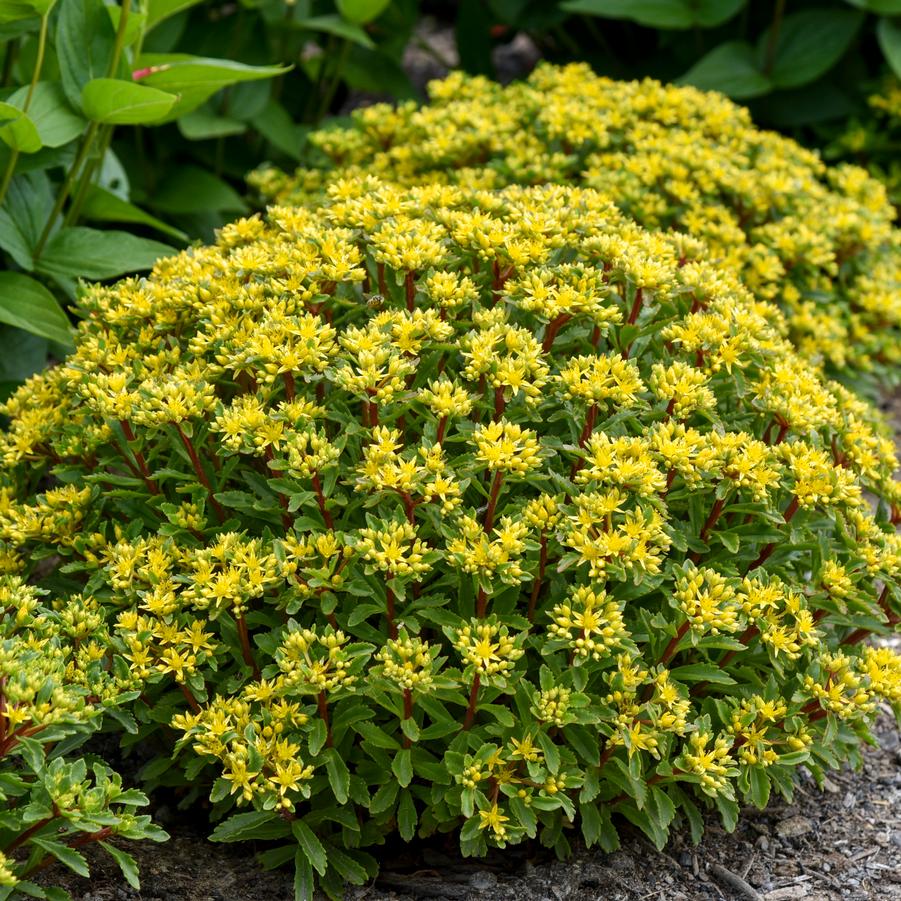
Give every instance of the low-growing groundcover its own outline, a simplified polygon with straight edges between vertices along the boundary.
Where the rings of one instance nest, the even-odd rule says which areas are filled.
[[[401,189],[372,178],[339,180],[319,209],[281,207],[223,228],[217,242],[158,262],[152,276],[86,292],[73,356],[24,385],[6,405],[0,524],[3,569],[2,746],[4,892],[61,898],[31,882],[32,851],[84,869],[78,846],[102,839],[134,883],[133,862],[106,839],[154,829],[119,810],[144,799],[133,793],[92,817],[85,790],[29,799],[16,787],[47,782],[50,767],[66,765],[86,779],[67,731],[87,732],[106,712],[106,727],[157,755],[143,770],[145,788],[174,787],[186,806],[210,797],[214,841],[268,840],[264,866],[295,865],[297,897],[309,898],[316,882],[332,896],[377,872],[372,850],[389,838],[454,833],[468,856],[533,837],[565,856],[575,838],[613,850],[619,817],[633,822],[661,847],[675,821],[700,834],[702,807],[716,807],[731,829],[744,801],[765,806],[772,790],[791,795],[793,768],[803,763],[815,773],[858,757],[877,704],[901,704],[901,657],[863,641],[898,620],[901,500],[892,440],[872,409],[795,352],[776,306],[754,295],[694,237],[643,230],[595,190],[552,186],[483,191],[440,185]]]
[[[372,174],[400,184],[449,183],[472,189],[517,184],[573,183],[598,189],[631,218],[649,229],[676,229],[703,240],[720,268],[736,273],[756,297],[775,300],[787,317],[790,337],[803,354],[848,381],[897,380],[901,365],[901,236],[892,226],[895,213],[881,182],[854,166],[826,167],[817,154],[780,135],[755,128],[748,113],[721,95],[647,80],[630,82],[598,77],[584,63],[560,67],[541,64],[526,81],[503,87],[484,78],[455,73],[429,86],[431,104],[374,105],[354,112],[352,125],[334,125],[308,136],[320,156],[291,176],[267,166],[255,173],[250,181],[269,201],[316,203],[327,185],[348,175]]]

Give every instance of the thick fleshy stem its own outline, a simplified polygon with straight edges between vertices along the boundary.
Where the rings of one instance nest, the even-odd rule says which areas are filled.
[[[570,314],[566,313],[562,313],[549,323],[547,327],[542,345],[542,352],[549,353],[557,335],[562,327],[572,318]]]
[[[406,517],[409,524],[415,526],[416,522],[415,517],[415,503],[408,492],[402,492],[401,496],[403,503]]]
[[[761,551],[758,557],[748,568],[744,574],[746,576],[752,571],[765,563],[769,558],[776,547],[776,543],[768,543]],[[792,500],[784,512],[783,517],[786,523],[790,522],[799,508],[799,502],[797,497],[793,497]]]
[[[687,633],[690,627],[690,621],[686,620],[679,628],[675,636],[670,641],[664,650],[660,658],[659,663],[663,665],[667,664],[675,654],[681,641]]]
[[[494,474],[488,503],[483,524],[483,529],[487,534],[493,530],[496,507],[504,475],[503,470],[497,470]]]
[[[293,518],[290,514],[289,509],[290,503],[288,497],[284,494],[278,491],[277,495],[283,512],[281,516],[283,528],[286,532],[290,530],[293,524]],[[271,464],[274,459],[274,453],[271,445],[267,445],[264,451],[267,463]],[[282,478],[283,474],[280,470],[271,466],[267,466],[269,470],[276,479]]]
[[[405,293],[407,310],[412,313],[415,309],[415,271],[407,271],[405,275]]]
[[[635,325],[643,306],[643,288],[637,288],[633,304],[627,322],[628,325]],[[630,341],[622,350],[621,356],[624,360],[629,358],[630,353],[633,342]]]
[[[547,541],[547,534],[543,529],[540,534],[540,544],[538,572],[532,586],[532,589],[528,606],[527,617],[530,623],[534,622],[537,603],[543,583],[548,554]]]
[[[206,490],[211,504],[216,513],[220,523],[224,522],[226,518],[223,508],[215,498],[212,486],[203,469],[202,464],[194,446],[190,439],[182,429],[180,423],[173,423],[174,426],[188,454],[195,472],[201,484]]]
[[[185,683],[179,683],[180,689],[193,713],[198,713],[202,710],[200,705],[189,688]]]
[[[759,630],[757,626],[752,623],[738,639],[743,645],[747,645],[755,636],[759,634]],[[725,667],[735,656],[739,652],[735,649],[730,650],[719,660],[718,665],[720,668]]]
[[[487,610],[488,596],[484,589],[480,586],[477,593],[476,612],[477,619],[482,619],[486,616]]]
[[[139,470],[141,476],[149,492],[153,495],[159,495],[160,491],[158,484],[152,478],[147,464],[142,452],[137,449],[132,449],[132,453]],[[136,441],[136,437],[131,427],[130,423],[126,420],[120,420],[120,425],[128,442],[132,444]]]
[[[286,371],[282,374],[285,390],[285,397],[290,402],[294,400],[296,395],[296,388],[294,376],[292,372]]]
[[[474,675],[469,697],[469,701],[464,720],[463,727],[463,731],[469,731],[474,723],[480,686],[480,675],[477,671]]]
[[[404,709],[403,716],[404,720],[410,720],[413,716],[413,698],[412,689],[406,688],[403,693],[403,699]],[[405,735],[403,742],[403,748],[409,748],[412,744],[411,739]]]
[[[585,422],[579,438],[578,447],[584,449],[592,434],[596,424],[599,408],[597,404],[592,404],[588,409]],[[570,475],[570,480],[574,479],[584,463],[583,458],[578,457],[574,462],[571,468]]]
[[[398,636],[398,632],[396,622],[396,596],[389,583],[393,577],[389,571],[386,575],[386,615],[389,639],[396,640]]]
[[[326,500],[320,478],[318,473],[314,473],[311,478],[312,486],[316,494],[317,502],[320,511],[326,526],[330,531],[334,531],[334,523],[331,515],[327,508]]]
[[[506,406],[504,396],[504,386],[498,386],[495,388],[494,401],[494,421],[498,421],[503,415]]]
[[[439,419],[436,438],[436,443],[440,445],[442,444],[445,437],[448,420],[448,416],[444,416]]]
[[[243,613],[236,616],[237,629],[241,646],[242,656],[247,666],[251,668],[255,679],[261,678],[261,672],[253,654],[250,639],[249,632],[246,620]]]
[[[888,585],[885,585],[881,593],[878,602],[880,608],[886,616],[890,627],[896,625],[901,619],[888,607]],[[858,628],[852,632],[842,640],[841,645],[851,645],[856,644],[872,634],[872,630],[865,628]]]
[[[333,741],[329,715],[328,703],[325,691],[320,691],[317,697],[317,707],[320,718],[325,724],[326,728],[326,738],[325,747],[333,747]]]
[[[712,530],[718,521],[726,504],[727,498],[723,497],[716,500],[713,505],[709,515],[703,526],[699,536],[699,540],[706,543]],[[700,552],[695,551],[691,554],[690,558],[692,562],[697,563],[702,556]]]

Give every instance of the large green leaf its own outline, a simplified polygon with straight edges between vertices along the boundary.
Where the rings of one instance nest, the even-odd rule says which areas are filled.
[[[863,21],[863,14],[852,10],[822,8],[806,10],[787,16],[781,24],[776,43],[769,76],[775,86],[781,88],[796,87],[811,82],[829,70],[845,53],[854,39]],[[769,30],[761,36],[758,45],[758,59],[762,69],[765,56],[768,52],[770,34]]]
[[[239,194],[229,185],[206,170],[192,166],[183,166],[174,170],[154,191],[151,204],[155,209],[172,214],[187,214],[208,211],[217,212],[222,211],[245,212],[247,208],[246,204]]]
[[[18,0],[3,0],[0,4],[0,25],[21,22],[37,18],[35,8],[29,3]]]
[[[54,44],[58,56],[62,87],[71,105],[80,110],[82,89],[90,80],[108,75],[115,43],[115,33],[111,19],[102,0],[60,0]]]
[[[662,29],[689,29],[697,26],[713,27],[729,20],[744,6],[746,0],[568,0],[560,5],[567,12],[634,21],[639,24]]]
[[[33,268],[32,251],[44,229],[53,206],[54,196],[47,174],[43,171],[17,174],[10,183],[5,202],[0,211],[0,247],[7,251],[19,266],[29,271]]]
[[[292,26],[301,29],[327,33],[371,49],[375,46],[368,34],[358,25],[347,21],[336,15],[321,15],[292,21]]]
[[[67,346],[72,346],[72,331],[68,318],[53,295],[40,283],[34,279],[21,273],[7,271],[0,273],[0,322],[16,327],[35,335],[40,336]]]
[[[84,218],[97,221],[136,223],[149,226],[177,240],[185,242],[189,239],[184,232],[166,223],[127,201],[109,190],[98,185],[92,185],[89,189],[82,207],[81,214]]]
[[[756,63],[755,51],[748,43],[740,41],[732,41],[720,45],[708,53],[677,81],[681,83],[688,84],[707,90],[718,90],[735,99],[746,99],[767,93],[772,87],[770,80],[758,70]]]
[[[273,66],[253,66],[228,60],[192,56],[187,54],[145,54],[139,58],[137,65],[140,71],[147,71],[140,83],[178,95],[178,101],[168,112],[167,120],[172,120],[197,108],[216,92],[227,86],[243,82],[272,78],[289,71],[291,67]]]
[[[375,19],[386,9],[391,0],[336,0],[337,7],[342,16],[348,21],[362,25]]]
[[[16,106],[7,102],[0,102],[0,139],[13,150],[25,153],[33,153],[41,149],[42,145],[39,133],[35,124],[29,116]]]
[[[300,151],[308,129],[294,123],[290,115],[284,107],[274,99],[270,99],[264,110],[251,119],[251,123],[262,136],[279,150],[297,160],[300,160]]]
[[[148,0],[146,8],[147,12],[146,29],[148,32],[161,22],[180,12],[200,3],[203,0]]]
[[[110,230],[100,230],[84,227],[68,227],[60,230],[50,239],[36,265],[38,271],[51,276],[65,278],[82,277],[90,279],[107,279],[130,272],[150,269],[158,257],[174,253],[174,248],[164,244],[135,236],[126,232]]]
[[[140,84],[119,79],[97,78],[85,85],[82,94],[82,107],[86,116],[92,120],[106,124],[153,124],[161,121],[172,108],[178,99],[176,95]]]
[[[877,25],[877,35],[883,54],[897,77],[901,79],[901,27],[890,19],[884,18]]]
[[[85,127],[85,121],[72,109],[59,83],[43,81],[36,84],[31,99],[28,111],[28,116],[36,128],[42,146],[54,148],[65,145],[80,135]],[[28,86],[23,86],[8,97],[8,102],[22,110],[29,91]]]
[[[187,140],[200,140],[230,136],[246,132],[248,127],[246,122],[226,116],[219,116],[206,106],[201,107],[178,118],[177,123],[180,132]]]

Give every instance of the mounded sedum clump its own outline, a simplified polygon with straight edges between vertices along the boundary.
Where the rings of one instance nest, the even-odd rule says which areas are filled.
[[[701,830],[699,807],[716,805],[731,829],[743,798],[764,805],[772,789],[790,796],[792,768],[803,762],[815,772],[853,758],[880,702],[901,703],[901,659],[862,641],[898,619],[901,499],[892,442],[869,408],[803,360],[782,335],[782,316],[688,236],[643,230],[593,190],[554,186],[482,192],[442,185],[400,189],[371,178],[340,180],[319,209],[279,207],[222,229],[218,243],[160,261],[151,277],[88,292],[75,354],[32,380],[9,401],[0,525],[4,566],[49,589],[59,610],[85,605],[100,612],[111,637],[101,660],[122,656],[142,693],[132,706],[142,743],[163,747],[177,735],[175,761],[151,764],[152,778],[210,792],[219,840],[259,837],[280,842],[264,856],[270,866],[295,860],[302,895],[318,877],[331,894],[375,871],[370,849],[388,837],[457,832],[467,855],[535,836],[565,855],[577,828],[588,844],[616,847],[616,818],[624,815],[661,846],[674,819]]]
[[[892,226],[894,211],[882,184],[854,166],[826,167],[816,154],[777,134],[754,128],[747,111],[720,95],[651,81],[621,82],[595,76],[586,65],[540,66],[527,81],[503,87],[482,78],[457,73],[430,85],[431,105],[420,108],[410,101],[395,108],[382,104],[355,111],[352,125],[314,132],[309,140],[324,153],[322,168],[300,169],[292,177],[271,169],[256,173],[251,181],[271,202],[316,202],[325,186],[348,175],[370,174],[402,184],[449,183],[476,190],[512,184],[573,183],[598,189],[631,218],[649,229],[674,229],[704,240],[721,271],[735,272],[757,297],[775,300],[788,317],[791,339],[806,357],[850,376],[875,370],[883,378],[896,378],[901,360],[901,236]]]

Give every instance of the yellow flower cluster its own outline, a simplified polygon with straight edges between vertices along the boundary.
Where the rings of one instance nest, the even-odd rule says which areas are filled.
[[[331,185],[317,208],[281,206],[223,229],[216,244],[162,259],[148,278],[86,290],[74,355],[26,384],[3,407],[11,426],[0,438],[0,606],[12,632],[0,648],[33,719],[143,689],[134,712],[149,735],[172,710],[189,774],[212,775],[215,804],[248,803],[286,824],[354,799],[362,837],[464,824],[460,839],[472,854],[576,817],[576,803],[618,806],[624,787],[663,793],[680,779],[734,804],[751,768],[796,763],[843,717],[861,735],[879,700],[898,701],[901,667],[892,652],[861,649],[861,640],[898,622],[901,500],[894,445],[880,414],[798,354],[769,295],[684,233],[644,230],[595,189],[553,185],[488,189],[440,182],[404,188],[376,177],[347,177]],[[60,668],[81,693],[41,708],[36,687],[44,667]],[[328,823],[352,823],[340,812],[312,821],[330,848],[344,842]],[[46,608],[54,639],[16,638]],[[46,606],[40,586],[70,586]]]
[[[362,172],[407,186],[459,184],[491,191],[508,184],[577,183],[596,189],[637,223],[661,231],[675,229],[706,245],[724,272],[736,274],[759,297],[776,299],[787,316],[791,337],[806,357],[840,368],[885,371],[901,362],[901,240],[892,227],[894,214],[882,184],[861,169],[845,165],[832,168],[788,138],[754,128],[747,111],[718,95],[652,81],[620,82],[597,76],[584,64],[557,67],[541,64],[526,81],[504,87],[457,72],[429,86],[431,103],[424,107],[380,105],[355,114],[352,126],[313,133],[309,139],[331,159],[332,168],[298,170],[292,177],[268,167],[252,175],[251,182],[269,201],[313,203],[320,194]],[[560,317],[587,316],[601,328],[620,319],[602,313],[609,283],[577,267],[565,277],[546,277],[542,270],[516,275],[511,295],[555,323]],[[496,281],[526,262],[542,262],[534,241],[541,225],[537,218],[534,230],[512,243],[499,225],[494,231],[457,228],[468,236],[463,245],[496,262]],[[632,256],[627,271],[653,303],[670,276],[654,254]],[[898,88],[892,85],[872,102],[877,109],[897,112]],[[728,367],[743,354],[741,337],[735,335],[718,362]],[[399,268],[422,269],[422,260]]]

